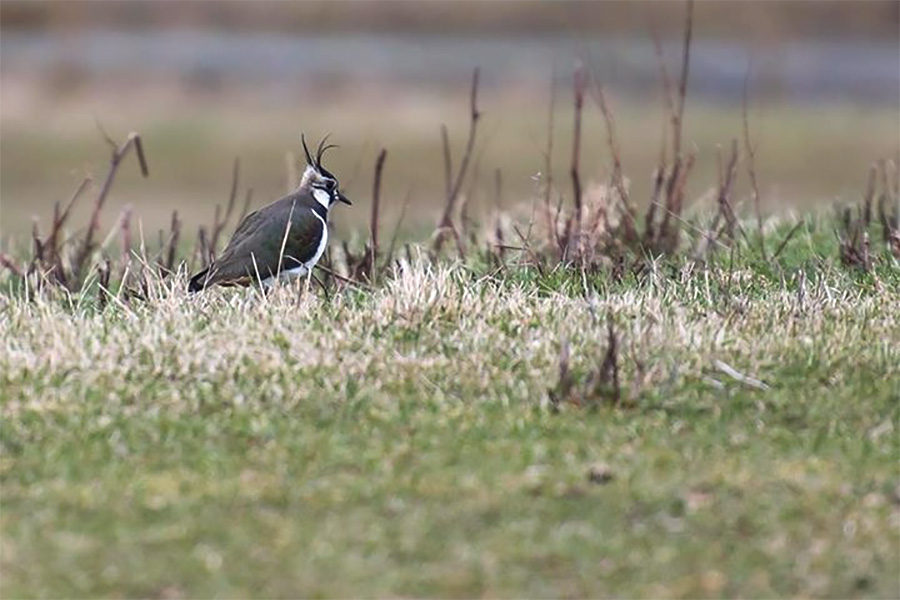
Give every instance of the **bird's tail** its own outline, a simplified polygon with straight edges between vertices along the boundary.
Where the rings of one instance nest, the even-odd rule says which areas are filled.
[[[203,290],[207,285],[208,281],[209,268],[208,268],[201,271],[192,277],[189,282],[188,289],[189,293],[195,293]]]

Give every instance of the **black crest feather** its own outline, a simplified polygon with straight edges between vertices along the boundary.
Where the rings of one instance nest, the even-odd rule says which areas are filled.
[[[314,163],[310,154],[309,150],[305,141],[305,135],[301,132],[301,140],[303,148],[305,153],[307,164],[310,166],[315,166],[316,163]]]
[[[332,148],[336,148],[339,146],[332,144],[327,144],[327,141],[331,134],[327,134],[320,142],[316,152],[316,161],[315,166],[321,171],[323,170],[322,163],[322,159],[326,151]]]

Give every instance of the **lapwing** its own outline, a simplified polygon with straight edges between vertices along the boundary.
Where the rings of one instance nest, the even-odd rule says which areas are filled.
[[[191,277],[188,290],[195,293],[213,285],[232,286],[246,286],[257,282],[268,288],[278,281],[307,275],[324,253],[328,240],[328,214],[333,204],[340,202],[350,205],[350,201],[342,194],[336,177],[322,166],[323,153],[334,146],[322,140],[313,159],[304,138],[300,135],[307,163],[300,184],[294,192],[246,216],[240,223],[222,254],[205,269]]]

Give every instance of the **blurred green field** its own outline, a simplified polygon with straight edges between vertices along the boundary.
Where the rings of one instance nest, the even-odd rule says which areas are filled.
[[[338,230],[345,234],[367,221],[375,156],[381,147],[389,149],[383,186],[386,219],[394,219],[406,197],[410,197],[409,223],[432,224],[443,199],[443,165],[439,127],[447,124],[457,164],[467,130],[467,88],[444,93],[414,90],[300,97],[295,107],[243,89],[208,97],[185,94],[174,88],[119,88],[85,91],[55,98],[43,87],[13,81],[3,87],[0,120],[0,230],[6,240],[27,236],[35,216],[46,226],[55,201],[66,200],[86,172],[94,175],[95,182],[105,174],[109,151],[97,127],[97,121],[118,141],[132,130],[142,133],[150,165],[151,178],[142,180],[134,163],[122,166],[105,214],[109,226],[123,206],[130,205],[149,234],[167,225],[173,209],[180,211],[189,232],[211,221],[214,205],[227,197],[233,158],[242,159],[242,185],[254,187],[256,205],[273,200],[286,191],[286,153],[300,157],[299,132],[304,131],[314,140],[328,132],[341,147],[328,155],[328,166],[337,174],[356,206],[335,214]],[[868,167],[875,159],[896,156],[900,114],[889,108],[861,108],[839,104],[807,105],[753,102],[751,97],[751,137],[757,145],[757,169],[765,204],[770,211],[856,199],[863,189]],[[550,96],[549,89],[483,91],[479,103],[482,111],[472,183],[467,188],[474,206],[488,212],[497,206],[495,171],[502,172],[501,207],[530,202],[535,192],[534,176],[544,170]],[[644,204],[649,194],[650,174],[657,161],[664,120],[660,99],[621,97],[610,93],[625,167],[637,203]],[[689,101],[686,112],[685,144],[698,152],[695,171],[688,185],[689,198],[699,198],[716,183],[716,148],[743,134],[740,107]],[[604,126],[597,106],[591,101],[585,111],[582,168],[588,182],[604,182],[610,165]],[[572,138],[571,91],[560,90],[556,98],[553,165],[558,194],[570,195],[568,169]],[[738,198],[746,191],[746,175],[739,176]],[[87,213],[90,202],[83,201],[79,217]]]

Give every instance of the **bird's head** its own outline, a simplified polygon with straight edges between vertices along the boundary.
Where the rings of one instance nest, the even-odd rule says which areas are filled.
[[[301,140],[306,158],[307,164],[301,180],[300,188],[308,189],[313,197],[327,209],[339,201],[348,205],[352,204],[349,199],[341,193],[337,178],[323,167],[322,162],[323,155],[329,149],[337,146],[326,144],[327,136],[319,143],[314,160],[305,142],[305,138],[301,133]]]

